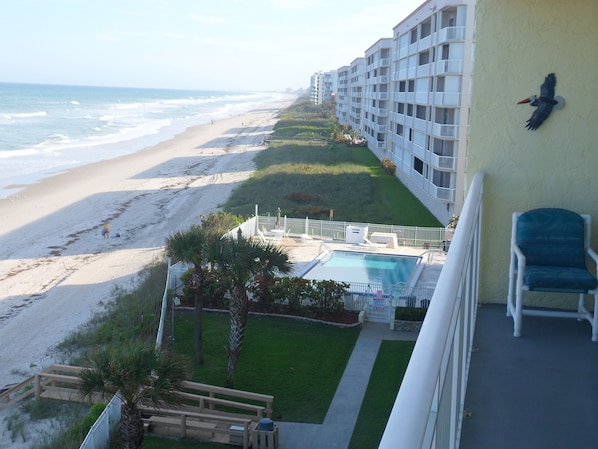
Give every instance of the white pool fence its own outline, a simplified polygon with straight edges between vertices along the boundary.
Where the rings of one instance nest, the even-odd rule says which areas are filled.
[[[265,215],[261,216],[257,214],[226,234],[232,237],[237,237],[240,231],[243,237],[248,238],[257,234],[257,230],[270,232],[274,229],[281,229],[291,236],[297,236],[306,235],[317,239],[347,241],[347,229],[367,227],[369,236],[374,233],[392,234],[397,236],[397,241],[400,246],[431,248],[447,248],[452,235],[451,231],[441,227],[426,227],[393,225],[326,220],[319,220],[307,218],[289,218],[285,216],[281,217],[279,226],[277,223],[277,216]]]

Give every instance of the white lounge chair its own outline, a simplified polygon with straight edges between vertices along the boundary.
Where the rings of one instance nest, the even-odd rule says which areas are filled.
[[[303,243],[320,243],[323,241],[321,240],[317,240],[310,236],[310,235],[304,233],[300,235],[300,237]]]

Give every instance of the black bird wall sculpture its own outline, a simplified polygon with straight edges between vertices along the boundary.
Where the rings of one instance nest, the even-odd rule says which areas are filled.
[[[527,103],[536,108],[529,120],[527,120],[526,128],[533,131],[542,125],[551,113],[553,108],[560,109],[564,106],[564,99],[559,96],[555,97],[554,92],[555,94],[556,77],[554,73],[550,73],[545,78],[544,82],[541,86],[540,91],[540,96],[533,95],[517,103],[519,104],[523,104]]]

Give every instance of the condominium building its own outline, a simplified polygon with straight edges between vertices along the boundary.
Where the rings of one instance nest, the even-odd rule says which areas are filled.
[[[393,28],[393,37],[380,39],[365,51],[365,57],[360,64],[351,64],[349,84],[351,103],[348,120],[367,139],[369,149],[381,159],[388,158],[397,165],[396,175],[441,222],[447,223],[452,216],[460,212],[464,200],[467,153],[470,98],[473,58],[475,15],[475,0],[428,0]],[[346,90],[343,90],[343,101],[337,105],[339,120],[346,117]],[[364,77],[354,76],[354,68],[359,68],[363,63]],[[352,111],[362,105],[361,121]],[[364,96],[358,100],[357,94],[362,87]],[[346,67],[342,67],[343,75],[344,80]]]
[[[310,100],[315,104],[321,104],[325,101],[333,100],[337,90],[337,75],[336,70],[328,72],[318,72],[312,75],[310,83]]]
[[[397,164],[397,176],[441,222],[447,223],[452,215],[460,212],[464,200],[471,84],[473,60],[475,0],[433,0],[423,4],[393,29],[394,47],[391,80],[393,94],[390,106],[387,157]]]
[[[350,64],[349,85],[349,97],[350,104],[349,109],[348,124],[352,126],[353,129],[361,130],[363,119],[363,93],[365,82],[365,57],[358,57]]]
[[[365,51],[365,88],[363,106],[363,124],[361,128],[362,134],[368,141],[368,147],[380,157],[380,150],[384,151],[386,147],[388,128],[388,118],[390,99],[390,88],[391,56],[394,41],[390,38],[382,38]]]
[[[337,70],[337,77],[336,114],[337,118],[341,124],[348,125],[349,123],[350,95],[349,97],[350,75],[350,66],[343,66]]]

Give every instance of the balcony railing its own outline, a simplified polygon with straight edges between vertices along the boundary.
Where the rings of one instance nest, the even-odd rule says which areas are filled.
[[[447,27],[442,29],[438,33],[438,44],[448,41],[461,41],[465,40],[465,27]]]
[[[434,123],[433,127],[433,131],[434,135],[438,137],[449,138],[457,138],[458,134],[458,125],[450,124],[444,124]]]
[[[441,60],[436,62],[436,75],[447,74],[451,73],[454,74],[461,74],[463,71],[463,60]]]
[[[439,187],[432,183],[430,183],[429,186],[429,191],[428,191],[431,196],[437,200],[447,202],[454,202],[455,194],[455,189],[446,187]]]
[[[461,99],[461,92],[435,92],[434,95],[434,104],[440,106],[459,106]]]
[[[481,216],[483,187],[483,173],[477,173],[474,178],[459,219],[458,225],[422,327],[378,449],[421,449],[436,448],[457,449],[459,445],[464,403],[478,299]]]
[[[432,153],[431,158],[431,165],[435,168],[443,170],[456,170],[456,166],[457,158],[450,156],[443,156]]]

